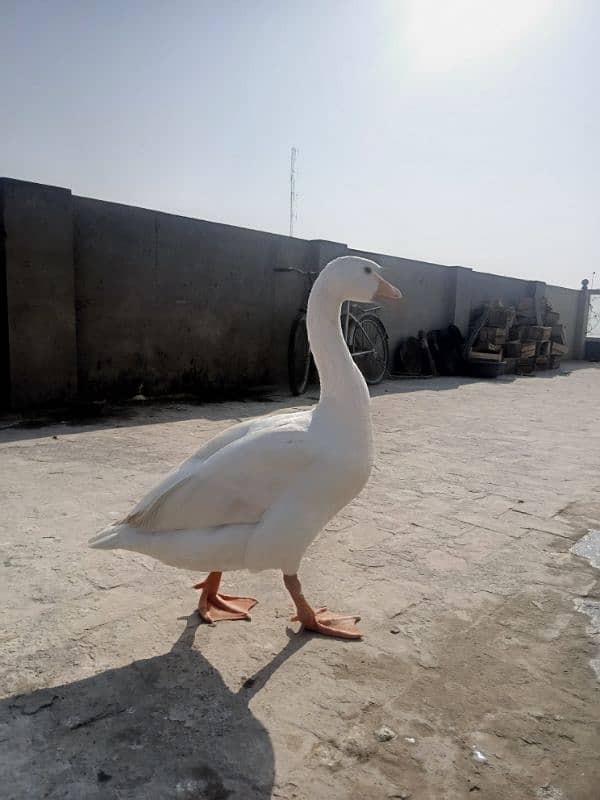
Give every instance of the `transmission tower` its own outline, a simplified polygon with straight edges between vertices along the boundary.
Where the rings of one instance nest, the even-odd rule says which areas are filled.
[[[296,200],[297,200],[296,187],[296,165],[299,150],[295,147],[291,147],[290,170],[290,198],[289,221],[289,234],[291,238],[294,234],[294,224],[297,219]]]

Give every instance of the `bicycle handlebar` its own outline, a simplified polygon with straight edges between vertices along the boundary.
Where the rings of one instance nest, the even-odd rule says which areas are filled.
[[[299,268],[295,267],[277,267],[272,269],[275,272],[295,272],[302,275],[309,277],[314,277],[318,274],[315,272],[305,271]]]

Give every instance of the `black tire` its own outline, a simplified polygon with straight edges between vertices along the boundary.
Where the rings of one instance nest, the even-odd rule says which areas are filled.
[[[388,337],[384,326],[379,318],[371,314],[365,314],[354,324],[350,337],[350,350],[368,385],[375,385],[381,383],[387,372],[389,353]],[[370,351],[363,355],[359,354],[365,351]]]
[[[312,360],[306,325],[306,312],[300,312],[294,320],[291,327],[288,348],[288,373],[291,392],[295,396],[302,395],[306,391],[309,381]]]

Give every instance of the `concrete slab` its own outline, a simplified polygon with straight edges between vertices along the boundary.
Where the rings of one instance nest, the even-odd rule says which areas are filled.
[[[5,798],[243,799],[260,798],[411,798],[423,800],[481,797],[506,800],[549,797],[592,800],[600,786],[598,684],[590,663],[598,654],[579,608],[598,595],[598,571],[568,550],[600,517],[599,429],[600,367],[585,365],[566,374],[492,382],[451,379],[388,382],[377,389],[372,403],[379,456],[369,486],[323,533],[307,553],[302,570],[306,593],[315,603],[363,613],[364,642],[346,643],[298,633],[279,574],[227,575],[227,589],[260,598],[252,622],[198,626],[191,584],[201,576],[174,570],[136,554],[87,550],[87,537],[123,513],[167,470],[233,421],[291,406],[290,402],[144,405],[81,426],[9,427],[1,431],[0,597],[2,612],[0,731],[0,779]]]

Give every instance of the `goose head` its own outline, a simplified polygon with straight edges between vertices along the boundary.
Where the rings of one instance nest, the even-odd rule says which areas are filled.
[[[380,266],[372,260],[354,256],[344,256],[335,259],[328,264],[322,272],[320,278],[327,286],[328,292],[335,296],[335,300],[367,303],[372,301],[389,300],[400,300],[403,296],[401,291],[392,285],[383,278]]]

